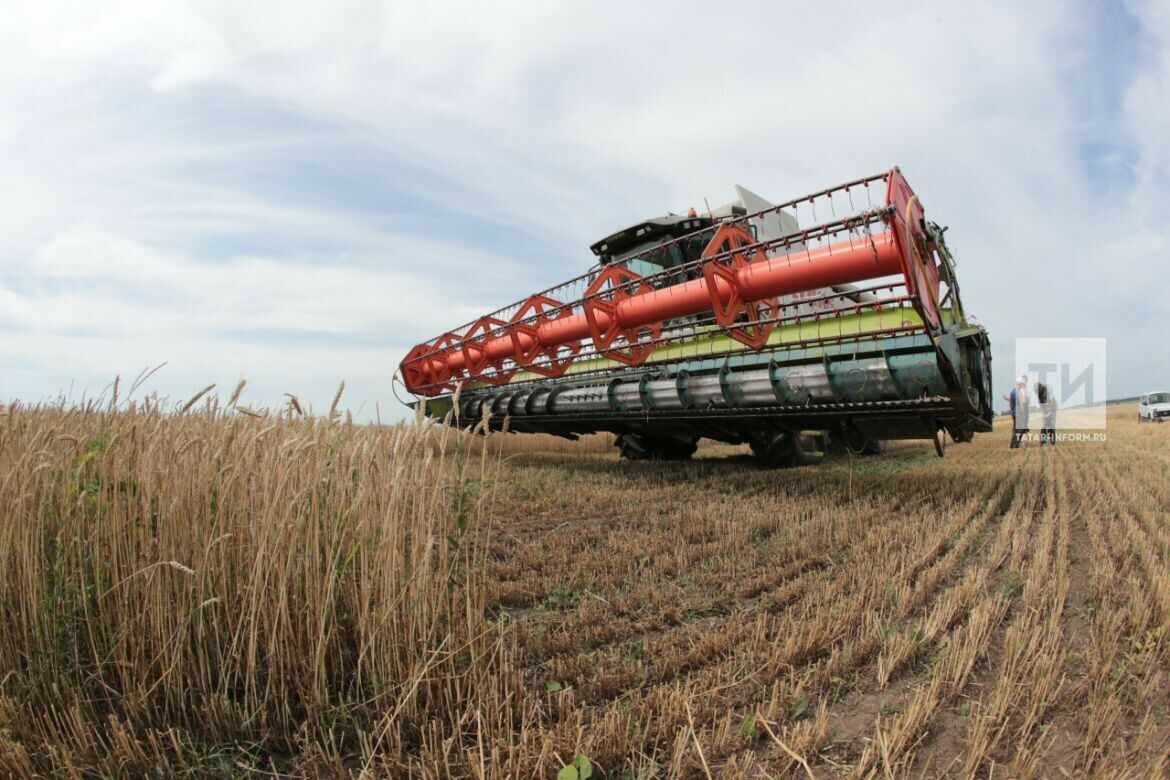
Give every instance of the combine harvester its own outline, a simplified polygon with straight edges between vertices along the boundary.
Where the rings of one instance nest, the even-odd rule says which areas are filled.
[[[897,168],[776,206],[739,187],[739,201],[705,214],[672,215],[640,222],[592,246],[599,263],[585,274],[412,348],[400,366],[401,381],[431,416],[464,426],[486,423],[489,428],[566,436],[609,430],[626,459],[686,459],[702,437],[750,445],[762,463],[791,467],[818,461],[833,441],[858,452],[875,452],[886,439],[933,439],[941,456],[946,435],[961,443],[992,427],[990,344],[985,329],[969,321],[962,308],[952,260],[939,225],[926,221],[922,204]]]

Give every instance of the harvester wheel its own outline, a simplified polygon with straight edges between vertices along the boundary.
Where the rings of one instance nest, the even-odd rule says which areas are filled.
[[[823,459],[826,443],[824,434],[795,434],[782,432],[771,434],[763,434],[754,439],[751,443],[752,450],[760,464],[770,468],[791,468],[817,464]]]
[[[617,436],[614,443],[619,450],[621,459],[635,461],[688,461],[697,449],[697,442],[693,438],[657,437],[638,434],[624,433]]]
[[[887,447],[884,441],[870,438],[855,429],[844,427],[841,433],[844,444],[850,454],[860,457],[882,455]]]
[[[965,425],[958,428],[949,430],[952,440],[956,443],[968,443],[974,440],[974,431],[969,425]]]

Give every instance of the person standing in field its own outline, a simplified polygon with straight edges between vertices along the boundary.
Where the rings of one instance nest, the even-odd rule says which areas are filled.
[[[1038,404],[1043,420],[1040,437],[1040,446],[1044,447],[1046,442],[1054,448],[1055,444],[1056,413],[1057,409],[1055,395],[1045,384],[1037,382],[1035,386],[1035,390]]]
[[[1021,442],[1028,431],[1029,401],[1027,387],[1027,376],[1022,374],[1017,379],[1016,385],[1008,395],[1004,397],[1009,403],[1013,428],[1012,435],[1009,447],[1012,449],[1019,448]]]

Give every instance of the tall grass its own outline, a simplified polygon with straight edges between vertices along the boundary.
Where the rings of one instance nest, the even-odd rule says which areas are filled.
[[[421,425],[365,426],[286,413],[234,412],[207,398],[170,413],[157,400],[122,408],[15,405],[0,413],[0,696],[0,775],[130,776],[193,770],[203,774],[237,774],[255,769],[311,775],[353,773],[473,776],[500,759],[489,755],[534,717],[502,631],[486,622],[479,556],[498,458],[480,443],[470,455],[463,434]]]
[[[127,408],[20,406],[0,411],[0,776],[58,776],[551,777],[580,753],[603,778],[985,775],[999,767],[1012,776],[1163,777],[1170,765],[1170,725],[1165,717],[1170,645],[1170,535],[1165,522],[1170,427],[1134,423],[1132,410],[1110,416],[1109,440],[1007,451],[1007,425],[937,460],[924,443],[900,443],[876,461],[832,457],[816,469],[771,471],[754,468],[727,446],[706,447],[697,463],[619,464],[607,435],[574,444],[550,437],[479,436],[430,425],[355,426],[333,405],[326,419],[307,419],[295,397],[281,413],[237,407],[239,387],[224,407],[206,390],[168,412],[154,401]]]

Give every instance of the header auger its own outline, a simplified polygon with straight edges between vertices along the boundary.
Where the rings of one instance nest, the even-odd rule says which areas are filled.
[[[543,432],[570,437],[594,431],[614,431],[623,456],[634,459],[689,458],[701,436],[751,446],[770,465],[800,465],[817,460],[832,440],[860,452],[877,451],[883,439],[933,438],[941,454],[945,434],[961,443],[992,427],[990,349],[986,330],[966,319],[943,229],[925,219],[923,205],[896,168],[776,206],[739,187],[740,200],[705,214],[670,215],[635,224],[592,245],[600,262],[585,274],[412,348],[399,367],[405,387],[424,401],[426,414],[466,426],[481,423],[520,432]]]

